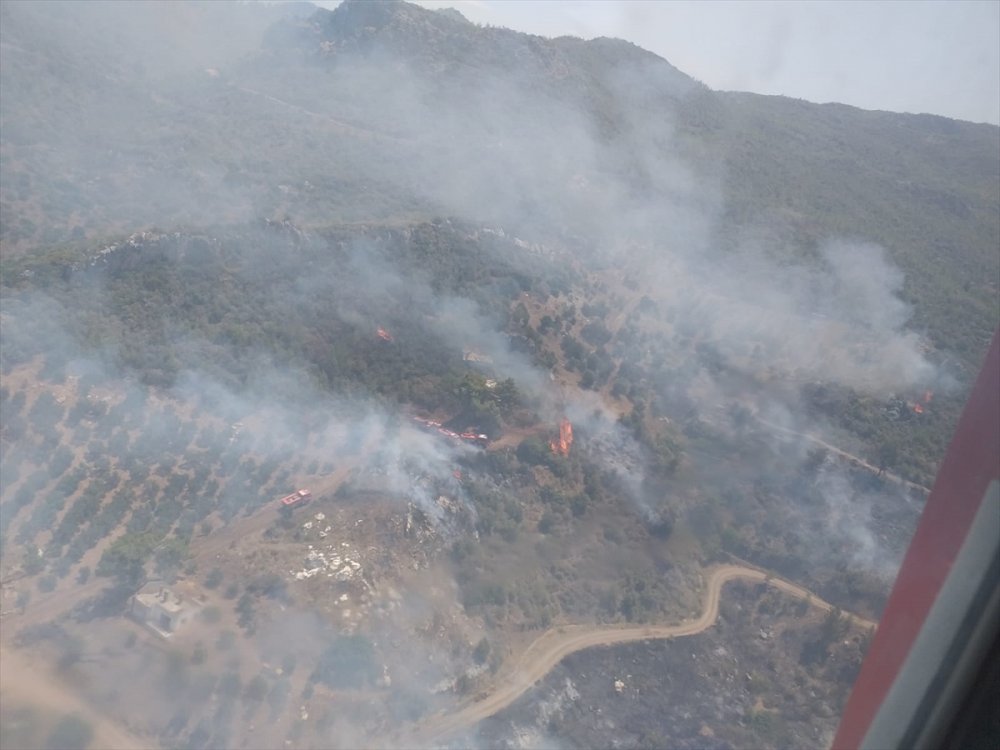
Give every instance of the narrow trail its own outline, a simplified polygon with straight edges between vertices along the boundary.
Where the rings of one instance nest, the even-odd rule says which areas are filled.
[[[815,596],[808,590],[758,570],[736,565],[722,565],[711,570],[707,580],[702,613],[697,618],[685,620],[675,625],[619,627],[569,626],[550,629],[533,642],[510,667],[501,671],[496,678],[496,687],[485,697],[477,701],[464,703],[452,711],[433,715],[415,727],[411,740],[425,746],[448,735],[469,727],[509,706],[541,679],[568,655],[584,649],[654,639],[668,639],[699,634],[713,626],[718,617],[721,591],[724,583],[739,579],[765,583],[793,597],[806,600],[820,611],[830,611],[834,606]],[[863,627],[875,627],[876,623],[853,614],[844,613],[853,624]]]
[[[805,439],[871,472],[903,487],[928,494],[932,491],[925,486],[912,482],[890,472],[884,472],[864,459],[834,446],[812,434],[799,432],[774,424],[756,416],[756,420],[762,425],[774,431]]]

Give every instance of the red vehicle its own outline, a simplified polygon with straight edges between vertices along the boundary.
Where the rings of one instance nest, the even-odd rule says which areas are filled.
[[[293,510],[297,508],[306,506],[311,502],[312,498],[311,492],[307,489],[300,489],[294,493],[282,498],[280,502],[280,506],[282,510]]]
[[[481,447],[486,447],[489,439],[487,435],[473,432],[463,432],[458,436],[462,439],[473,443]]]

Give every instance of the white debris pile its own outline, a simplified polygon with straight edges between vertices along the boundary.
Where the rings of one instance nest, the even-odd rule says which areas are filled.
[[[342,582],[349,581],[359,575],[362,567],[360,563],[352,557],[349,544],[345,542],[340,545],[339,551],[334,551],[336,545],[330,544],[321,550],[309,545],[303,569],[297,572],[291,572],[295,579],[302,580],[324,573],[327,578],[332,578]]]
[[[489,669],[489,665],[484,663],[475,665],[465,670],[465,674],[469,679],[475,678],[485,673]]]
[[[314,515],[312,520],[308,520],[302,524],[302,529],[308,531],[316,528],[320,538],[324,538],[328,535],[332,528],[331,524],[323,526],[322,522],[326,519],[326,514],[319,512]]]
[[[324,525],[320,523],[326,519],[326,514],[319,512],[314,515],[312,520],[307,521],[302,524],[302,529],[309,531],[316,527],[319,538],[326,538],[329,534],[332,528],[332,525]]]
[[[580,694],[571,679],[566,678],[562,689],[555,692],[550,699],[541,701],[538,705],[538,726],[547,726],[554,717],[563,717],[570,704],[580,699]]]

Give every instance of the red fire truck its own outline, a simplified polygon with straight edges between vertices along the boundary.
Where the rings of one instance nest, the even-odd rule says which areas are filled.
[[[301,489],[285,497],[280,500],[280,509],[286,511],[291,511],[297,508],[303,507],[307,505],[311,502],[312,498],[311,492],[307,489]]]

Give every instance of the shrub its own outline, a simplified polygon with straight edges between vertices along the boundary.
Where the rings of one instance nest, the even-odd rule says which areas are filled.
[[[93,731],[92,726],[77,715],[69,715],[60,720],[46,742],[46,747],[57,748],[61,750],[84,750],[89,747],[93,737]]]

